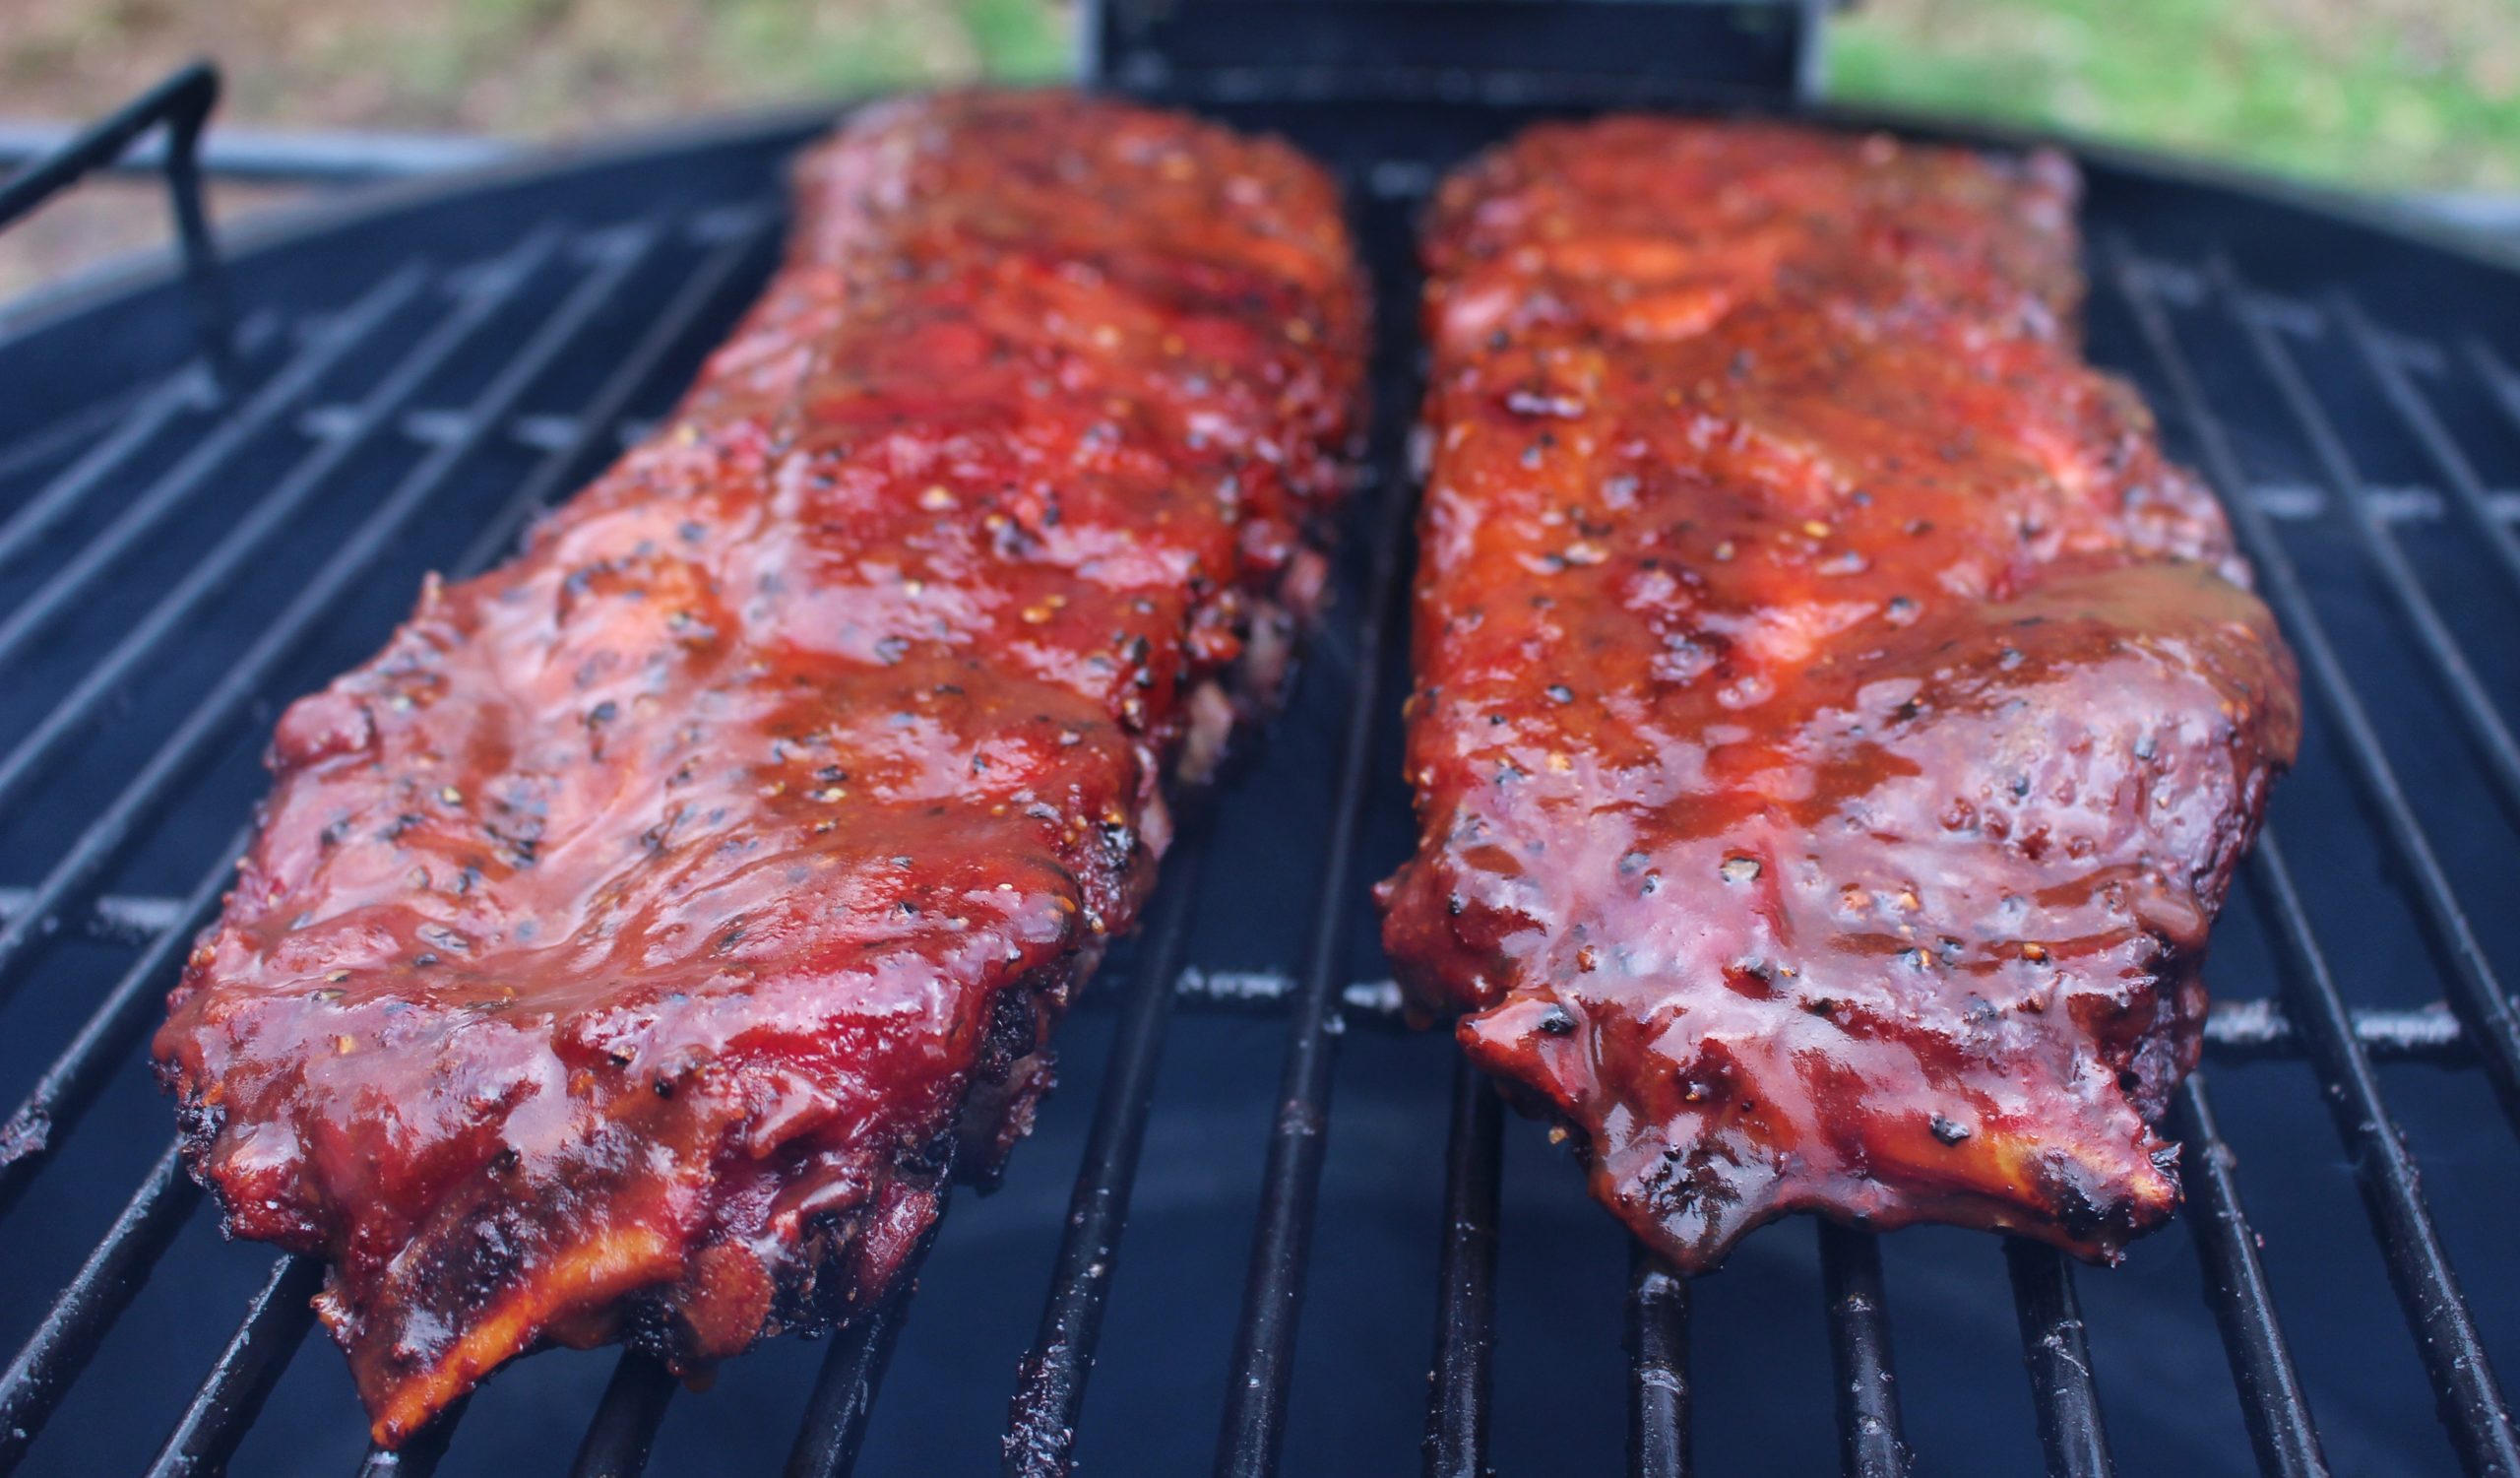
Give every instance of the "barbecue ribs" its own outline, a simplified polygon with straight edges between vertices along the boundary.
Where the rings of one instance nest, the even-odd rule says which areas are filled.
[[[1364,301],[1332,185],[1289,150],[1176,116],[1051,94],[949,97],[874,108],[802,161],[788,262],[663,428],[555,513],[513,563],[463,585],[432,585],[379,657],[287,710],[271,751],[278,782],[222,918],[198,943],[155,1050],[180,1104],[194,1172],[219,1195],[230,1231],[331,1260],[319,1306],[388,1445],[401,1441],[500,1363],[539,1342],[628,1341],[689,1372],[783,1327],[829,1322],[882,1294],[935,1216],[949,1171],[992,1167],[1051,1079],[1046,1034],[1112,935],[1135,919],[1167,840],[1166,781],[1206,770],[1236,716],[1266,701],[1299,613],[1316,595],[1361,382]]]
[[[1421,1007],[1464,1010],[1458,1041],[1524,1103],[1571,1128],[1599,1197],[1683,1270],[1712,1266],[1748,1228],[1796,1208],[1882,1228],[1924,1219],[2005,1229],[2107,1259],[2176,1204],[2176,1152],[2150,1127],[2198,1053],[2205,933],[2299,733],[2295,669],[2205,489],[2162,457],[2141,404],[2079,359],[2072,168],[2047,153],[2016,161],[1784,127],[1625,118],[1538,128],[1447,181],[1425,237],[1433,364],[1408,764],[1422,826],[1418,853],[1383,889],[1386,946]]]

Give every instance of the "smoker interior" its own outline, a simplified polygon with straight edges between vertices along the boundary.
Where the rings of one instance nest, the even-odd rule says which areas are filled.
[[[2126,157],[2090,158],[2091,355],[2140,383],[2180,456],[2223,490],[2307,670],[2309,739],[2208,966],[2220,1003],[2200,1091],[2182,1100],[2190,1206],[2110,1272],[1948,1228],[1836,1237],[1799,1218],[1753,1235],[1724,1269],[1687,1287],[1642,1268],[1562,1151],[1458,1074],[1450,1042],[1399,1022],[1365,894],[1411,842],[1396,732],[1405,675],[1406,434],[1418,398],[1410,226],[1440,169],[1538,110],[1428,99],[1219,104],[1230,121],[1284,131],[1339,169],[1381,289],[1374,476],[1349,515],[1335,603],[1291,703],[1169,863],[1148,932],[1117,953],[1061,1037],[1061,1086],[995,1194],[957,1193],[893,1342],[773,1340],[690,1394],[615,1351],[542,1353],[504,1370],[462,1409],[443,1449],[375,1460],[343,1363],[304,1332],[312,1267],[227,1242],[166,1156],[173,1124],[140,1047],[264,780],[257,761],[275,705],[373,651],[429,570],[476,567],[663,409],[765,276],[779,241],[779,162],[822,119],[788,118],[643,141],[394,196],[297,225],[232,258],[244,382],[223,399],[195,362],[171,281],[91,297],[0,341],[0,1104],[33,1094],[0,1142],[0,1349],[32,1341],[0,1385],[0,1460],[30,1474],[231,1470],[247,1474],[624,1472],[707,1475],[845,1468],[857,1437],[849,1377],[882,1374],[854,1463],[865,1474],[984,1471],[999,1462],[1019,1369],[1052,1312],[1107,1299],[1072,1451],[1088,1473],[1177,1473],[1220,1468],[1323,1475],[1449,1472],[1898,1472],[1902,1438],[1924,1473],[2250,1473],[2511,1471],[2512,1435],[2491,1372],[2520,1362],[2510,973],[2520,972],[2520,274],[2488,256]],[[1130,1199],[1116,1256],[1077,1240],[1057,1276],[1082,1164]],[[1033,1438],[1066,1441],[1061,1410],[1034,1406]],[[1050,1363],[1076,1373],[1083,1345],[1059,1338]]]

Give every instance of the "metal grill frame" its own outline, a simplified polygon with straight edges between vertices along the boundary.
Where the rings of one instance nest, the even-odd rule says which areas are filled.
[[[775,209],[723,205],[692,214],[667,208],[591,236],[558,228],[491,248],[449,242],[464,271],[414,265],[379,273],[367,293],[306,325],[243,319],[234,351],[171,355],[123,406],[63,419],[52,439],[88,449],[0,524],[0,566],[21,557],[151,445],[196,421],[206,428],[29,601],[0,615],[2,671],[260,435],[309,414],[311,388],[421,292],[447,292],[451,304],[246,512],[70,696],[0,755],[0,810],[30,795],[220,590],[247,575],[262,545],[373,441],[418,436],[428,449],[32,887],[0,891],[0,998],[23,985],[58,937],[94,933],[140,951],[0,1131],[0,1215],[18,1207],[54,1151],[144,1036],[190,937],[213,915],[241,832],[179,900],[106,893],[118,865],[361,581],[384,569],[402,535],[455,472],[519,427],[519,409],[621,286],[661,249],[697,245],[694,264],[634,347],[565,424],[536,431],[548,450],[456,562],[457,574],[482,568],[637,427],[621,423],[678,354],[726,314],[775,242]],[[2355,355],[2475,539],[2520,599],[2520,540],[2410,364],[2420,357],[2344,287],[2311,297],[2247,282],[2219,255],[2168,262],[2115,235],[2097,242],[2096,291],[2134,321],[2148,361],[2134,367],[2183,454],[2214,482],[2302,662],[2314,719],[2333,738],[2432,955],[2443,1003],[2418,1010],[2350,1006],[2279,837],[2264,836],[2245,875],[2277,966],[2274,996],[2218,1003],[2205,1035],[2213,1062],[2302,1060],[2319,1078],[2460,1465],[2471,1474],[2520,1474],[2520,1441],[2374,1066],[2409,1060],[2485,1073],[2506,1115],[2520,1125],[2520,1026],[2499,979],[2189,351],[2203,329],[2239,335],[2365,549],[2420,661],[2503,807],[2520,821],[2520,746],[2448,617],[2398,546],[2385,504],[2300,372],[2299,344],[2335,335]],[[1284,1065],[1221,1420],[1216,1472],[1252,1478],[1278,1471],[1342,1032],[1400,1020],[1390,985],[1347,977],[1360,825],[1386,785],[1373,771],[1394,708],[1387,686],[1406,584],[1410,491],[1402,446],[1415,398],[1414,277],[1384,255],[1375,480],[1351,521],[1365,549],[1336,765],[1327,779],[1318,884],[1300,971],[1290,977],[1228,977],[1190,957],[1196,888],[1214,828],[1191,817],[1127,970],[1109,971],[1088,999],[1117,1012],[1112,1046],[1034,1347],[1019,1367],[1005,1446],[1009,1472],[1063,1473],[1070,1464],[1173,1010],[1251,1012],[1285,1022]],[[2188,1223],[2259,1467],[2270,1475],[2325,1473],[2318,1434],[2201,1070],[2177,1094],[2170,1127],[2187,1146]],[[1450,1109],[1424,1470],[1469,1478],[1488,1471],[1503,1113],[1482,1079],[1457,1065]],[[0,1380],[0,1473],[11,1469],[202,1197],[168,1149]],[[1843,1471],[1893,1476],[1909,1471],[1878,1240],[1860,1230],[1817,1226]],[[2052,1473],[2114,1472],[2072,1267],[2044,1245],[2003,1243],[2040,1439]],[[318,1265],[282,1256],[165,1442],[152,1473],[220,1471],[304,1339]],[[1655,1478],[1690,1472],[1690,1286],[1640,1249],[1628,1280],[1629,1466]],[[849,1472],[911,1296],[903,1289],[836,1335],[791,1446],[790,1474]],[[624,1355],[590,1420],[573,1472],[639,1473],[675,1386],[655,1361]],[[447,353],[498,325],[536,273],[559,263],[579,275],[470,404],[432,420],[418,394]],[[1390,158],[1353,171],[1358,209],[1388,245],[1434,176],[1428,160]],[[1268,103],[1429,108],[1398,83],[1289,75]],[[2456,355],[2520,433],[2520,378],[2480,338]],[[401,1453],[370,1453],[367,1473],[429,1473],[457,1428],[461,1408]],[[306,230],[381,230],[433,184]],[[724,133],[793,140],[818,120],[802,114]],[[1204,103],[1230,114],[1255,107],[1246,75]],[[0,468],[52,453],[29,440],[0,448]],[[2520,272],[2520,262],[2475,256],[2478,273]],[[2092,150],[2110,169],[2162,171]],[[520,189],[545,164],[501,172]]]

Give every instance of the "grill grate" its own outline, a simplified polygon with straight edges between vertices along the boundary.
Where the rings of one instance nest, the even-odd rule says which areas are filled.
[[[2510,1214],[2508,1138],[2473,1129],[2488,1101],[2520,1125],[2520,1026],[2501,973],[2520,939],[2503,909],[2519,821],[2520,381],[2483,336],[2418,330],[2408,306],[2365,307],[2359,283],[2293,278],[2267,230],[2237,225],[2200,244],[2200,207],[2139,208],[2143,180],[2103,164],[2095,197],[2094,355],[2137,377],[2174,448],[2220,489],[2304,664],[2312,747],[2218,938],[2208,1071],[2180,1090],[2173,1128],[2187,1145],[2188,1208],[2132,1268],[2081,1284],[2044,1246],[1953,1234],[1763,1233],[1737,1261],[1752,1286],[1810,1289],[1812,1355],[1784,1372],[1747,1434],[1731,1415],[1769,1383],[1736,1368],[1794,1341],[1738,1313],[1736,1279],[1694,1286],[1634,1249],[1623,1300],[1629,1467],[1668,1476],[1769,1447],[1865,1475],[1984,1469],[2042,1451],[2051,1472],[2114,1472],[2110,1425],[2136,1470],[2442,1465],[2402,1403],[2377,1416],[2337,1376],[2342,1322],[2388,1307],[2353,1289],[2375,1261],[2413,1338],[2416,1367],[2468,1472],[2520,1475],[2512,1420],[2491,1369],[2514,1258],[2467,1265],[2496,1299],[2469,1304],[2448,1249]],[[200,1196],[163,1143],[164,1111],[135,1066],[190,935],[216,911],[272,704],[356,658],[400,615],[421,567],[460,573],[497,558],[537,509],[564,495],[667,404],[768,266],[778,237],[771,165],[794,128],[591,203],[565,173],[508,195],[515,227],[373,245],[357,269],[297,289],[238,262],[236,385],[175,354],[146,381],[123,381],[30,424],[0,419],[0,997],[31,1088],[0,1133],[0,1212],[46,1288],[0,1300],[31,1332],[0,1383],[0,1467],[340,1470],[360,1462],[347,1387],[325,1361],[293,1359],[311,1324],[308,1260],[202,1242]],[[992,1218],[960,1204],[939,1247],[1015,1222],[1041,1227],[1004,1285],[1030,1299],[1029,1268],[1050,1270],[1036,1333],[1015,1368],[1002,1457],[1011,1472],[1055,1473],[1074,1457],[1120,1471],[1173,1470],[1156,1453],[1207,1449],[1221,1475],[1309,1468],[1350,1444],[1309,1419],[1336,1353],[1297,1321],[1308,1282],[1353,1293],[1360,1229],[1329,1133],[1334,1084],[1384,1134],[1424,1262],[1358,1318],[1312,1301],[1337,1339],[1424,1309],[1435,1327],[1423,1416],[1425,1470],[1461,1477],[1616,1448],[1615,1403],[1530,1411],[1533,1391],[1577,1391],[1607,1369],[1609,1304],[1577,1279],[1600,1264],[1606,1224],[1563,1174],[1514,1172],[1534,1135],[1435,1038],[1407,1038],[1357,895],[1407,846],[1403,792],[1392,783],[1410,494],[1404,444],[1417,396],[1410,227],[1428,181],[1461,151],[1521,121],[1502,107],[1244,109],[1314,144],[1347,174],[1382,297],[1373,485],[1358,499],[1329,623],[1295,704],[1245,781],[1188,816],[1143,936],[1118,951],[1068,1033],[1069,1054],[1102,1063],[1091,1110],[1072,1085],[1015,1174],[1071,1142],[1082,1152],[1052,1248],[1050,1204]],[[766,1348],[701,1406],[718,1430],[709,1450],[739,1452],[757,1410],[776,1434],[737,1460],[748,1471],[846,1472],[857,1461],[886,1366],[914,1304],[906,1293],[835,1335],[816,1372]],[[1248,1253],[1238,1324],[1176,1358],[1221,1402],[1152,1408],[1147,1310],[1115,1299],[1128,1221],[1158,1214],[1177,1238],[1184,1198],[1224,1209],[1177,1278],[1178,1253],[1142,1229],[1126,1250],[1217,1302],[1236,1253]],[[1179,1189],[1179,1146],[1152,1141],[1186,1030],[1201,1035],[1194,1071],[1232,1055],[1280,1054],[1264,1112],[1221,1118],[1220,1189]],[[617,1356],[586,1414],[572,1472],[632,1475],[674,1446],[674,1385],[655,1361]],[[2016,1446],[1953,1437],[1953,1412],[1998,1407],[1978,1326],[1903,1320],[1911,1384],[1893,1361],[1891,1307],[2011,1305],[2032,1398]],[[2167,1374],[2132,1367],[2126,1341],[2162,1334],[2166,1363],[2218,1330],[2239,1419],[2233,1433],[2160,1431],[2162,1407],[2127,1403]],[[400,1454],[367,1453],[365,1474],[428,1474],[453,1444],[507,1443],[545,1426],[493,1408],[561,1358],[529,1362]],[[1088,1428],[1086,1395],[1099,1353],[1126,1348],[1133,1433]],[[2371,1226],[2316,1241],[2302,1206],[2329,1206],[2318,1173],[2351,1174]],[[1339,1068],[1410,1052],[1424,1089],[1395,1118],[1379,1084]],[[2434,1212],[2400,1109],[2463,1189]],[[180,1382],[102,1382],[148,1369],[152,1330],[187,1361]],[[330,1445],[255,1421],[270,1401],[320,1414]],[[1835,1409],[1834,1436],[1774,1421],[1805,1390]],[[2313,1077],[2336,1130],[2332,1150],[2283,1084]],[[0,338],[0,371],[35,365],[41,335]],[[24,1204],[94,1116],[80,1161]],[[2288,1210],[2254,1225],[2241,1187]],[[2498,307],[2520,311],[2520,277],[2498,283]]]

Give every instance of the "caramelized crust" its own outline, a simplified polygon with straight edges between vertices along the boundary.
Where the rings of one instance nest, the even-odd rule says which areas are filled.
[[[882,1293],[934,1216],[948,1170],[991,1167],[1050,1080],[1046,1033],[1112,934],[1132,925],[1167,839],[1166,782],[1211,763],[1239,708],[1267,695],[1297,612],[1313,599],[1360,387],[1364,304],[1332,185],[1288,150],[1166,113],[1051,94],[949,97],[875,108],[802,161],[789,261],[664,428],[547,520],[516,561],[464,585],[431,585],[381,655],[287,710],[270,753],[277,784],[222,919],[199,941],[155,1051],[229,1230],[332,1261],[319,1307],[389,1445],[536,1341],[630,1341],[690,1372],[784,1326],[828,1322]]]
[[[1625,118],[1538,128],[1448,180],[1427,232],[1427,333],[1435,348],[1408,765],[1422,826],[1418,855],[1383,887],[1386,946],[1418,1003],[1462,1012],[1458,1040],[1524,1102],[1575,1129],[1598,1196],[1682,1269],[1712,1266],[1748,1228],[1796,1208],[1880,1227],[1929,1219],[2015,1231],[2105,1259],[2176,1205],[2175,1152],[2151,1127],[2198,1052],[2205,933],[2299,733],[2296,673],[2207,492],[2159,454],[2150,418],[2128,390],[2078,357],[2071,166],[2048,154],[2018,161],[1783,127]]]

